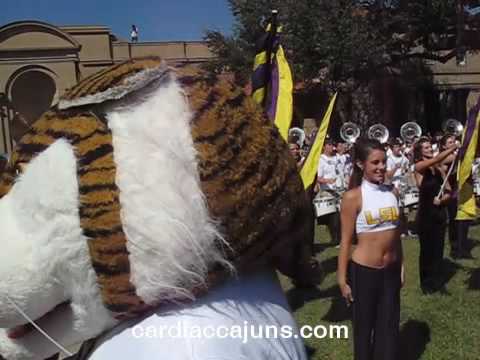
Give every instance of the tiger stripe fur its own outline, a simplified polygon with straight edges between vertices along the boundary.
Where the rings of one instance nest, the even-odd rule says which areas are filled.
[[[117,65],[86,78],[65,93],[58,104],[36,121],[19,142],[5,171],[0,178],[0,198],[7,194],[15,182],[20,163],[28,163],[58,139],[65,139],[74,147],[77,160],[77,176],[80,196],[79,211],[81,228],[88,241],[90,256],[104,304],[118,318],[134,316],[162,303],[163,299],[147,304],[138,294],[132,282],[127,238],[121,216],[120,191],[117,182],[117,167],[111,129],[104,115],[106,105],[138,96],[155,81],[142,75],[146,72],[158,72],[156,76],[169,76],[175,78],[185,95],[192,114],[190,130],[196,156],[198,175],[211,217],[219,222],[219,230],[228,243],[224,250],[226,259],[238,272],[249,271],[270,262],[289,276],[298,276],[309,258],[309,225],[311,211],[294,160],[290,157],[286,144],[274,126],[267,121],[261,109],[243,91],[224,78],[210,79],[198,69],[188,67],[168,68],[156,57],[147,57],[133,60]],[[231,274],[231,270],[221,264],[215,264],[209,270],[205,283],[189,289],[194,296],[199,296]],[[139,79],[140,85],[132,85],[132,78]]]

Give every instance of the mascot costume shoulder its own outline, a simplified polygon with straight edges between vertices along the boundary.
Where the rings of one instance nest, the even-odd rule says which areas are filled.
[[[207,78],[201,71],[185,67],[173,69],[156,57],[129,60],[93,75],[67,91],[57,104],[36,121],[18,143],[0,180],[0,360],[43,360],[86,341],[81,352],[71,358],[100,360],[125,359],[306,359],[303,345],[275,274],[276,269],[301,284],[316,278],[318,268],[310,262],[311,240],[311,209],[286,144],[253,101],[227,80]],[[259,335],[268,326],[277,328],[279,334]]]

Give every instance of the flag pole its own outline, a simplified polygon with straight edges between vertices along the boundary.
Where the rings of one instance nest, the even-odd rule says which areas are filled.
[[[452,172],[454,167],[457,163],[457,157],[455,157],[454,162],[453,160],[448,171],[443,182],[439,191],[435,198],[438,202],[439,201],[441,196],[443,196],[444,190],[450,176]]]
[[[270,32],[268,41],[268,45],[266,51],[266,69],[267,67],[266,76],[266,84],[270,84],[271,79],[272,61],[272,56],[274,44],[277,32],[277,22],[278,10],[274,9],[272,11],[271,9]],[[267,85],[265,96],[264,96],[262,105],[266,107],[269,90]]]

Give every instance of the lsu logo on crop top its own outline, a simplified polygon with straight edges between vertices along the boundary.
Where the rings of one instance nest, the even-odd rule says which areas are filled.
[[[378,209],[378,214],[374,215],[371,211],[364,211],[365,220],[368,225],[375,225],[388,222],[394,222],[399,220],[399,212],[398,207],[386,207]]]
[[[394,229],[399,226],[399,213],[398,200],[394,194],[388,186],[370,183],[364,179],[361,186],[362,200],[362,207],[358,214],[356,222],[356,230],[357,234]]]

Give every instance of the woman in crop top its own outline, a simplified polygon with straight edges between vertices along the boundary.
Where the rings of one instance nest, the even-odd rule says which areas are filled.
[[[434,292],[440,289],[442,285],[440,279],[441,266],[443,259],[444,245],[444,241],[447,219],[447,206],[450,199],[450,188],[447,181],[447,186],[442,197],[436,198],[444,181],[446,170],[442,167],[441,162],[447,159],[457,148],[457,146],[453,146],[434,157],[431,143],[428,139],[424,138],[416,143],[414,150],[415,162],[415,175],[419,192],[419,207],[417,213],[416,225],[420,243],[419,267],[421,288],[424,293],[429,293]]]
[[[343,296],[349,304],[353,305],[354,360],[387,360],[398,359],[398,349],[400,306],[400,289],[403,283],[403,258],[400,238],[398,198],[391,187],[384,185],[386,169],[386,155],[383,147],[377,140],[361,140],[355,145],[354,162],[354,171],[351,179],[350,190],[344,194],[341,211],[341,242],[338,263],[337,280]],[[356,233],[358,244],[350,257],[352,239]]]

